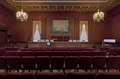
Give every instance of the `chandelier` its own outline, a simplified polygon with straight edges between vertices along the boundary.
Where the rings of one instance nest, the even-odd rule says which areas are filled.
[[[22,9],[21,10],[16,12],[16,16],[17,20],[21,20],[23,23],[23,21],[27,21],[28,17],[28,14],[27,13],[23,11],[23,2],[22,5]]]
[[[99,0],[98,3],[98,10],[93,16],[94,23],[96,20],[98,22],[102,20],[104,20],[104,12],[100,11],[99,8]]]

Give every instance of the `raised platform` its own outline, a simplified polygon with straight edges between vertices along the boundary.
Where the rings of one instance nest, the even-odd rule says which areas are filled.
[[[51,45],[47,45],[47,42],[28,42],[28,46],[29,48],[34,47],[83,47],[92,48],[94,45],[94,43],[88,42],[53,42],[49,44]]]

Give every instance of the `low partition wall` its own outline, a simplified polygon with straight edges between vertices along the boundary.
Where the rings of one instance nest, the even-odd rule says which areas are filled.
[[[45,42],[28,42],[28,46],[29,48],[34,47],[82,47],[91,48],[96,44],[89,42],[49,42],[51,43]]]

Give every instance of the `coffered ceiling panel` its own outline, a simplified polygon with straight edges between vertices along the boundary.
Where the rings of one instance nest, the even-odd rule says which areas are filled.
[[[98,3],[99,5],[100,10],[104,11],[108,11],[115,7],[115,6],[120,5],[120,0],[0,0],[0,3],[5,6],[14,11],[17,11],[21,9],[23,5],[23,9],[26,11],[96,11],[98,8]]]

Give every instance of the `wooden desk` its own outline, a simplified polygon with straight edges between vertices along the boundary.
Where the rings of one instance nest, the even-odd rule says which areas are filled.
[[[90,48],[94,46],[94,44],[89,42],[53,42],[49,45],[48,46],[46,42],[28,42],[28,46],[29,48],[36,47],[85,47]]]

